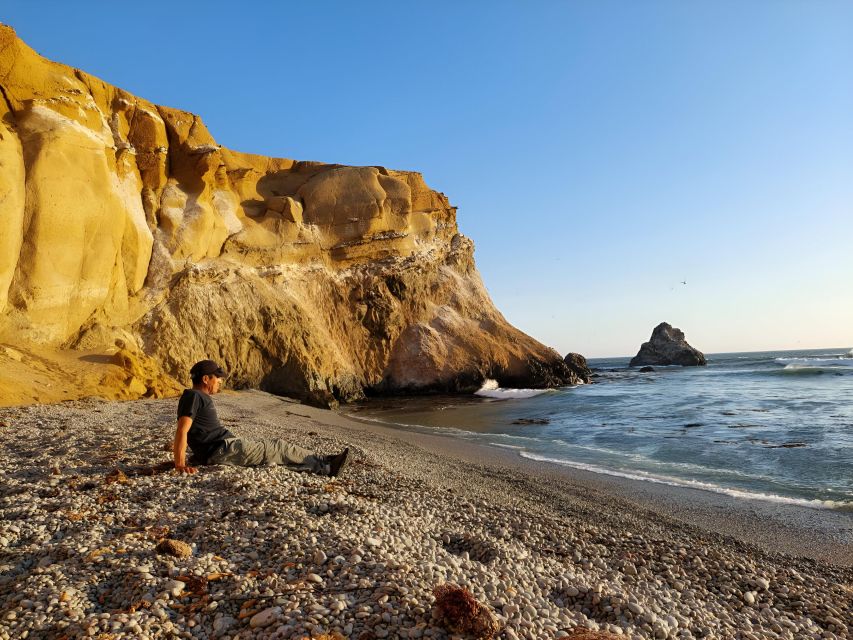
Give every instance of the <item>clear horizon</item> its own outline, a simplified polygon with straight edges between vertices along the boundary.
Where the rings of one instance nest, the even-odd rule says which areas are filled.
[[[853,4],[842,2],[650,2],[432,3],[425,5],[327,3],[253,7],[238,13],[225,2],[147,3],[145,11],[96,3],[34,3],[12,0],[0,10],[0,19],[43,56],[85,71],[150,101],[198,113],[219,143],[236,150],[281,157],[415,170],[459,207],[459,229],[475,241],[477,266],[497,307],[512,324],[563,354],[573,350],[591,358],[633,355],[662,320],[682,329],[689,343],[706,353],[807,349],[829,343],[853,345],[853,250]]]
[[[845,346],[841,347],[836,346],[834,347],[807,347],[800,349],[772,349],[757,351],[711,352],[702,352],[706,357],[732,355],[736,354],[749,353],[753,354],[770,353],[790,352],[813,351],[839,352],[846,353],[850,351],[850,347]],[[627,355],[601,356],[588,356],[587,360],[609,360],[623,358],[631,358],[638,354],[635,352]]]

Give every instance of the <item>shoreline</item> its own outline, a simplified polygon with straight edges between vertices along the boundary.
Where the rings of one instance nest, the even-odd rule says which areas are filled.
[[[0,445],[10,454],[0,464],[0,639],[84,637],[153,638],[206,636],[225,640],[317,638],[326,633],[349,639],[452,638],[447,626],[433,611],[433,588],[448,583],[463,585],[489,610],[500,628],[496,640],[560,638],[579,628],[604,631],[634,640],[657,638],[843,638],[853,626],[849,597],[853,579],[849,538],[836,539],[825,511],[776,505],[770,510],[692,489],[656,486],[534,463],[508,451],[435,435],[400,431],[257,391],[219,393],[215,401],[223,424],[240,436],[284,438],[326,455],[349,445],[353,461],[338,480],[276,468],[201,467],[198,474],[183,477],[168,470],[177,399],[112,402],[98,399],[0,409]],[[163,537],[186,542],[190,555],[174,558],[154,550]]]
[[[746,544],[754,545],[769,553],[779,552],[843,566],[853,566],[853,512],[773,502],[759,499],[738,498],[703,489],[663,484],[593,472],[557,463],[542,462],[520,456],[510,449],[462,440],[438,432],[430,433],[394,427],[336,412],[345,422],[334,425],[346,429],[363,430],[417,445],[433,453],[486,467],[529,476],[527,491],[547,493],[551,500],[560,500],[560,492],[575,497],[596,495],[598,500],[615,500],[624,502],[628,507],[645,511],[706,532],[726,535]],[[323,422],[323,410],[307,407],[307,417]]]

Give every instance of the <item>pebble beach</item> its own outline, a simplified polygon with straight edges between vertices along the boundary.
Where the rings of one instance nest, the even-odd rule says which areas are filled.
[[[756,511],[721,532],[714,524],[714,504],[696,518],[672,516],[602,487],[594,491],[565,477],[553,483],[480,448],[456,456],[422,438],[375,428],[257,391],[220,393],[215,400],[222,423],[238,435],[286,438],[326,455],[349,445],[352,461],[337,480],[278,468],[202,467],[196,475],[182,476],[170,470],[176,399],[111,402],[95,399],[0,409],[0,476],[0,639],[23,638],[353,638],[464,638],[435,611],[434,588],[449,583],[466,588],[497,622],[496,638],[511,640],[568,637],[582,628],[628,638],[848,638],[853,626],[853,546],[827,531],[826,552],[810,553],[801,536],[791,534],[783,552],[773,540],[758,545],[747,534],[766,520]],[[849,514],[834,514],[849,526],[853,530]]]

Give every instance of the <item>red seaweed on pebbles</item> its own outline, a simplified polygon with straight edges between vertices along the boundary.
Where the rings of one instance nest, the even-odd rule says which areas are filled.
[[[488,607],[477,601],[468,589],[457,585],[448,583],[436,586],[433,592],[435,597],[434,610],[436,617],[450,631],[454,633],[467,634],[479,640],[491,640],[499,630],[499,623]]]

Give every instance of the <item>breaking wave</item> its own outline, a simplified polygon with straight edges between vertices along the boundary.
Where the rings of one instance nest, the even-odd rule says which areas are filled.
[[[848,354],[841,355],[807,358],[775,358],[777,363],[788,365],[817,366],[827,365],[832,366],[853,366],[853,357]]]
[[[726,495],[737,498],[757,500],[820,509],[853,509],[853,502],[847,501],[804,499],[759,492],[755,492],[725,487],[711,483],[696,480],[680,479],[667,476],[652,476],[641,471],[625,472],[608,469],[594,465],[539,455],[527,452],[519,452],[520,456],[528,459],[557,464],[595,473],[628,479],[672,486],[697,489]]]
[[[826,356],[806,358],[776,358],[775,363],[784,365],[781,373],[789,375],[804,375],[825,373],[846,373],[853,372],[853,359],[850,355],[853,350],[845,354],[826,354]]]
[[[496,380],[487,379],[479,390],[474,395],[496,399],[521,399],[534,397],[552,391],[549,389],[522,389],[500,388]]]

